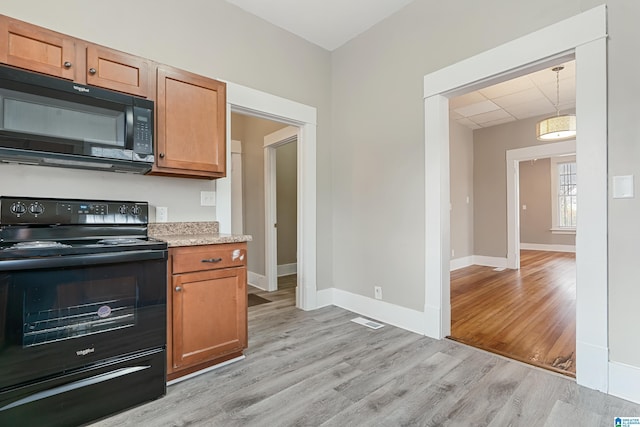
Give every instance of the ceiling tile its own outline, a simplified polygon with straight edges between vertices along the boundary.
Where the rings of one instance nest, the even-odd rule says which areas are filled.
[[[478,124],[483,125],[486,123],[507,118],[511,118],[510,114],[504,110],[499,109],[485,113],[472,116],[470,118],[472,121]]]
[[[456,120],[456,122],[468,128],[473,129],[479,129],[482,127],[481,126],[470,120],[466,118],[461,118],[463,119]]]
[[[453,110],[473,104],[481,102],[486,100],[487,98],[478,92],[470,92],[470,93],[453,98],[449,99],[449,106],[450,110]]]
[[[541,99],[546,99],[543,93],[539,89],[532,85],[533,87],[529,89],[519,92],[493,99],[493,103],[494,102],[501,107],[507,109],[512,106],[514,106],[526,103],[534,102]]]
[[[484,100],[484,101],[462,107],[454,109],[454,111],[463,116],[466,117],[474,116],[480,114],[500,109],[501,108],[490,100]]]
[[[535,86],[531,80],[526,76],[524,76],[501,83],[485,88],[478,90],[481,94],[490,99],[493,99],[506,96],[524,91],[531,88],[535,88]]]
[[[493,126],[506,123],[515,121],[518,120],[514,117],[510,116],[509,117],[484,123],[482,123],[482,127],[484,128]]]

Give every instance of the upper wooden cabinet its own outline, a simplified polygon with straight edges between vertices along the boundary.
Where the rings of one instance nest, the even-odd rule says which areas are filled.
[[[142,97],[148,97],[152,91],[149,85],[150,76],[153,76],[149,62],[146,59],[96,45],[88,45],[86,49],[87,71],[87,84],[128,93]]]
[[[153,95],[151,80],[154,75],[148,60],[94,44],[4,16],[0,16],[0,62],[17,67],[74,81],[78,83],[92,85],[143,97]]]
[[[75,40],[65,35],[4,16],[0,16],[0,61],[10,65],[71,80],[76,80],[76,68],[77,70]]]
[[[159,66],[157,72],[157,83],[156,106],[158,124],[156,136],[156,163],[152,173],[210,179],[224,177],[226,173],[226,83],[166,66]]]

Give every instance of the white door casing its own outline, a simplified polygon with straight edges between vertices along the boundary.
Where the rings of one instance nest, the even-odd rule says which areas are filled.
[[[514,269],[520,269],[520,237],[519,214],[519,162],[523,161],[563,155],[575,154],[576,150],[576,140],[565,141],[528,147],[517,149],[507,150],[506,157],[507,207],[507,268]]]
[[[234,234],[243,234],[244,230],[243,203],[242,167],[242,145],[241,141],[232,140],[231,143],[231,161],[230,165],[231,169],[231,194],[232,198],[231,205],[232,223],[231,232]]]
[[[537,70],[575,54],[577,76],[576,82],[577,146],[576,153],[581,190],[578,202],[580,214],[576,245],[577,286],[576,337],[577,382],[587,387],[608,392],[608,366],[607,185],[607,139],[606,6],[602,5],[432,73],[424,77],[425,120],[425,189],[426,193],[425,260],[426,266],[425,301],[425,331],[428,336],[442,338],[450,334],[449,231],[449,127],[448,98]]]
[[[264,137],[264,174],[265,196],[265,273],[267,280],[267,291],[277,291],[277,226],[276,228],[277,216],[276,165],[276,148],[287,143],[294,142],[298,139],[299,128],[294,126],[288,126]],[[300,242],[298,240],[297,244],[299,249]],[[298,216],[301,210],[298,207]],[[298,200],[300,200],[300,194],[298,194]]]
[[[305,310],[314,310],[317,306],[316,263],[316,138],[317,109],[313,107],[227,81],[227,164],[230,164],[231,148],[231,111],[281,122],[298,127],[298,159],[297,164],[298,186],[298,283],[296,297],[296,307]],[[216,180],[216,213],[221,233],[231,233],[231,176]]]

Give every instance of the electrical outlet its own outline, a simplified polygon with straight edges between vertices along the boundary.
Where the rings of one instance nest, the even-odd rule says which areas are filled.
[[[382,287],[380,286],[374,286],[374,295],[375,299],[382,300]]]
[[[201,191],[201,206],[215,206],[216,196],[216,195],[215,191]]]
[[[159,223],[163,223],[168,221],[168,208],[166,207],[156,207],[156,222]]]

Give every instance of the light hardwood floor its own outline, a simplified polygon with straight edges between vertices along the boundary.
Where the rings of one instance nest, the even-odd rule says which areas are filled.
[[[491,267],[473,266],[451,272],[451,302],[452,324],[451,338],[464,343],[567,375],[575,377],[576,306],[576,290],[575,253],[532,251],[522,250],[521,255],[521,270],[494,271]]]
[[[219,426],[223,427],[336,426],[528,426],[612,426],[614,416],[640,415],[640,406],[629,402],[578,386],[569,378],[513,361],[449,340],[434,340],[387,325],[379,330],[372,330],[350,321],[356,314],[333,306],[307,312],[294,308],[291,289],[265,295],[275,301],[249,309],[249,346],[244,360],[169,387],[167,396],[99,422],[94,426]]]

